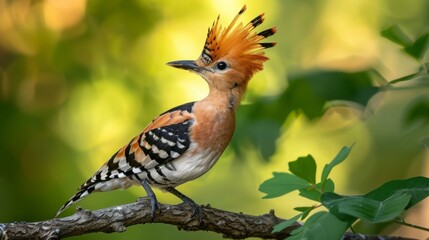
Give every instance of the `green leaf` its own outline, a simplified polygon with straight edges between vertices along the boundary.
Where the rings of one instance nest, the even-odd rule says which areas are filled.
[[[330,173],[333,168],[334,167],[346,159],[346,158],[349,154],[354,144],[352,146],[348,147],[343,147],[333,160],[328,164],[325,165],[322,172],[321,182],[322,186],[323,187]]]
[[[299,189],[299,195],[308,199],[315,201],[320,202],[321,197],[322,193],[327,192],[333,192],[335,188],[335,184],[334,183],[331,179],[327,179],[323,188],[322,190],[321,182],[308,188],[305,188]]]
[[[321,199],[324,206],[330,210],[337,206],[339,202],[344,201],[342,200],[348,197],[346,196],[342,196],[338,194],[332,192],[328,192],[323,194]]]
[[[390,181],[384,184],[378,188],[372,191],[365,195],[365,197],[375,200],[382,201],[398,193],[406,193],[411,195],[411,199],[406,207],[406,209],[410,208],[422,200],[429,196],[429,178],[423,177],[416,177],[403,180],[396,180]]]
[[[304,212],[303,213],[303,214],[301,218],[301,220],[303,220],[309,215],[311,211],[315,209],[314,207],[308,209]]]
[[[304,220],[313,209],[314,211],[315,207],[313,206],[309,206],[311,207],[297,207],[293,209],[300,212],[302,212],[302,215],[301,220]]]
[[[403,47],[407,47],[411,45],[413,41],[412,41],[410,37],[403,32],[397,25],[394,25],[382,31],[381,32],[381,36]]]
[[[343,221],[353,222],[357,219],[355,217],[345,214],[339,212],[339,208],[338,207],[340,202],[344,201],[345,198],[352,198],[347,196],[342,196],[332,192],[327,192],[321,195],[321,203],[333,214],[338,218]]]
[[[322,204],[330,210],[334,214],[341,219],[347,219],[347,215],[367,219],[368,221],[377,222],[388,221],[401,214],[404,209],[408,209],[427,197],[429,196],[429,178],[421,177],[415,177],[410,179],[400,180],[394,180],[386,183],[374,190],[363,196],[341,196],[337,194],[328,192],[323,194],[321,197]]]
[[[302,234],[304,232],[308,231],[309,227],[313,226],[311,225],[318,222],[317,221],[326,213],[326,211],[322,211],[314,214],[300,227],[296,229],[291,232],[292,237],[286,238],[289,240],[289,239],[293,239],[293,236]],[[297,238],[295,239],[299,239],[301,238]]]
[[[402,77],[401,77],[397,79],[395,79],[389,82],[389,84],[395,84],[399,82],[407,81],[412,80],[421,75],[425,74],[425,73],[421,71],[416,73],[415,73]]]
[[[320,202],[321,192],[319,190],[312,188],[301,188],[303,189],[299,189],[299,195],[308,199],[315,201]]]
[[[308,182],[297,176],[289,173],[277,172],[273,172],[273,178],[267,180],[260,185],[259,190],[260,191],[267,194],[267,195],[263,197],[264,199],[278,197],[298,189],[309,187],[310,185]]]
[[[382,200],[377,200],[369,198],[365,196],[343,196],[333,193],[326,193],[322,195],[322,204],[329,209],[329,211],[340,219],[347,221],[352,221],[356,218],[364,219],[373,223],[378,223],[390,221],[399,216],[405,209],[411,199],[411,194],[403,192],[398,192],[395,194]]]
[[[346,231],[349,227],[350,223],[342,221],[337,218],[331,213],[322,211],[314,214],[308,219],[304,225],[293,231],[291,233],[292,236],[287,238],[287,240],[317,239],[320,240],[331,240],[342,239]]]
[[[307,155],[306,157],[300,157],[295,161],[289,162],[289,168],[290,172],[303,179],[308,181],[310,183],[315,184],[316,174],[316,163],[314,159],[311,155]]]
[[[334,192],[335,188],[335,183],[331,180],[333,179],[328,178],[325,182],[324,187],[323,185],[323,189],[321,189],[323,193],[326,192]]]
[[[383,201],[378,201],[368,198],[362,196],[358,197],[354,197],[344,198],[343,201],[339,202],[338,209],[339,212],[345,214],[369,221],[373,223],[380,223],[390,221],[398,217],[405,209],[411,198],[411,194],[403,193],[399,193],[390,197]]]
[[[293,209],[300,212],[304,212],[308,210],[309,208],[313,208],[311,207],[297,207],[293,208]]]
[[[423,59],[422,58],[427,50],[428,43],[429,37],[429,33],[426,33],[418,38],[411,46],[408,46],[404,48],[405,52],[417,60]]]
[[[278,224],[273,227],[272,233],[274,233],[279,232],[288,227],[294,224],[303,214],[301,213],[289,219]]]

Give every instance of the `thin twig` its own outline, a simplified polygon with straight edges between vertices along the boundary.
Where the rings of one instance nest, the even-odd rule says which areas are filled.
[[[392,222],[405,226],[421,230],[429,232],[429,228],[428,228],[421,226],[413,224],[407,222],[402,218],[399,220],[393,220]]]

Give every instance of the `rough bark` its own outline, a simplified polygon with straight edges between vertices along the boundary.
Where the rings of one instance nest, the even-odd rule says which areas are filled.
[[[150,202],[147,198],[143,198],[135,203],[108,208],[95,211],[79,210],[73,215],[66,217],[37,222],[26,222],[0,223],[0,240],[29,239],[47,239],[52,240],[96,232],[121,232],[125,231],[127,226],[139,224],[151,223]],[[192,216],[192,210],[187,204],[174,205],[160,204],[160,210],[155,215],[152,223],[161,223],[174,225],[181,229],[189,231],[211,231],[221,234],[227,238],[242,239],[250,237],[256,237],[264,239],[283,239],[288,236],[290,232],[300,226],[299,222],[281,232],[277,233],[271,233],[273,225],[285,220],[275,216],[273,211],[267,214],[256,216],[249,215],[241,213],[235,213],[213,208],[209,206],[202,206],[202,222],[198,223],[197,219]],[[391,240],[408,239],[397,237],[374,237],[357,234],[348,233],[343,239],[382,239]]]

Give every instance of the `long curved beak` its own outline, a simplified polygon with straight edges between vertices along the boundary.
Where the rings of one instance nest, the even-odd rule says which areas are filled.
[[[195,61],[191,60],[178,60],[180,61],[176,61],[168,62],[167,65],[177,68],[187,70],[196,72],[200,72],[202,67],[198,66]]]

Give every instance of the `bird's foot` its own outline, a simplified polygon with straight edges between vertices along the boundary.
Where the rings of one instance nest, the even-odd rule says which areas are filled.
[[[156,198],[154,194],[153,197],[149,196],[151,204],[151,215],[150,222],[153,222],[154,221],[155,213],[160,213],[160,208],[159,203]]]
[[[189,222],[193,219],[191,218],[197,217],[198,223],[201,224],[203,215],[202,212],[202,208],[191,199],[174,188],[173,187],[169,187],[164,189],[176,196],[182,200],[183,200],[183,204],[186,204],[190,206],[192,210],[192,214],[190,219],[186,222]]]
[[[192,211],[192,213],[191,218],[187,221],[190,222],[195,216],[197,219],[199,224],[203,223],[202,222],[202,218],[203,214],[202,215],[203,210],[201,206],[197,204],[192,200],[188,198],[183,200],[185,201],[181,204],[186,204],[190,206]]]

